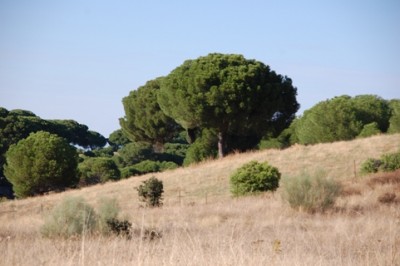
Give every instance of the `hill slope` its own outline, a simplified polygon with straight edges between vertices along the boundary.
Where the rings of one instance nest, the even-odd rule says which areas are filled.
[[[365,139],[310,146],[295,146],[282,151],[270,150],[231,155],[226,158],[153,175],[163,180],[165,188],[165,203],[163,208],[150,209],[140,208],[135,187],[152,175],[142,176],[107,184],[22,200],[0,203],[0,248],[4,253],[0,265],[183,265],[400,265],[400,205],[396,203],[388,204],[379,202],[378,198],[386,193],[395,193],[400,199],[400,170],[391,178],[399,183],[378,183],[380,176],[359,177],[353,166],[358,170],[361,163],[368,158],[400,150],[400,134],[377,136]],[[278,168],[284,176],[297,176],[304,172],[324,171],[326,175],[341,181],[345,186],[345,193],[338,199],[335,209],[325,214],[308,214],[293,210],[280,198],[280,192],[254,197],[231,199],[229,191],[229,176],[237,168],[250,160],[267,161]],[[38,233],[47,210],[67,195],[83,197],[95,207],[100,197],[115,197],[121,206],[123,216],[130,220],[136,229],[142,232],[147,228],[160,232],[161,239],[150,241],[137,236],[130,240],[97,236],[79,239],[45,239]]]
[[[359,176],[358,172],[362,162],[369,158],[378,158],[385,153],[400,151],[400,134],[383,135],[349,141],[320,144],[308,146],[296,145],[284,150],[265,150],[231,155],[220,160],[207,161],[196,165],[165,172],[135,177],[117,182],[98,185],[77,190],[3,203],[1,207],[1,213],[16,212],[24,215],[48,208],[67,195],[85,197],[90,203],[95,204],[99,197],[116,197],[122,208],[128,210],[139,205],[135,188],[152,175],[164,181],[165,199],[165,204],[173,204],[178,201],[191,202],[204,201],[213,198],[229,198],[229,176],[240,166],[252,160],[256,160],[261,162],[266,161],[279,169],[283,176],[297,176],[304,172],[312,174],[318,171],[322,171],[329,177],[341,180],[345,180]]]

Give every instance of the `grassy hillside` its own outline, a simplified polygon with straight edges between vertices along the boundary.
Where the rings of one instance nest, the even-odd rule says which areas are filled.
[[[310,146],[295,146],[282,151],[270,150],[231,155],[221,160],[209,161],[193,166],[166,172],[127,179],[122,181],[28,199],[0,203],[0,247],[6,254],[0,265],[91,265],[95,264],[138,265],[356,265],[400,265],[400,204],[381,204],[377,198],[388,192],[395,193],[400,199],[400,185],[374,182],[383,178],[378,175],[361,177],[358,172],[361,163],[368,158],[400,150],[400,134],[377,136],[365,139]],[[267,161],[280,170],[284,176],[295,177],[302,174],[323,171],[325,175],[341,181],[344,187],[343,194],[336,203],[335,209],[325,214],[309,214],[292,210],[280,197],[280,188],[276,193],[238,199],[232,199],[229,192],[229,176],[237,168],[250,160]],[[159,240],[149,241],[138,237],[131,240],[93,236],[81,239],[55,240],[41,238],[39,229],[48,210],[67,195],[83,197],[95,207],[100,197],[116,197],[121,207],[123,215],[134,223],[135,228],[153,228],[163,234]],[[164,181],[164,208],[148,209],[141,208],[134,188],[152,175]]]

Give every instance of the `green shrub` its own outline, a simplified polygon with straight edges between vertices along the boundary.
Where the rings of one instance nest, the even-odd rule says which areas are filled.
[[[132,176],[136,176],[141,174],[141,172],[136,169],[135,166],[130,166],[122,168],[120,172],[121,172],[121,178],[128,178]]]
[[[111,199],[112,198],[101,198],[99,202],[98,213],[98,228],[101,233],[106,235],[112,232],[113,232],[113,228],[110,228],[109,221],[117,221],[118,215],[120,211],[120,209],[118,203],[115,198]]]
[[[400,169],[400,152],[395,152],[397,153],[383,154],[380,159],[376,159],[370,158],[363,162],[361,166],[361,172],[365,174],[374,173],[376,173],[380,171],[389,172],[394,171],[398,169]]]
[[[140,200],[146,203],[146,206],[151,207],[158,207],[162,205],[162,195],[164,191],[163,190],[163,182],[154,177],[151,177],[151,178],[147,180],[142,182],[142,183],[137,189]]]
[[[158,162],[149,160],[145,160],[141,162],[134,165],[132,166],[141,174],[152,173],[157,172],[160,170],[160,166]]]
[[[156,161],[146,160],[132,166],[128,169],[134,169],[140,174],[152,173],[157,172],[161,172],[165,170],[178,168],[177,167],[179,166],[175,163],[173,162],[162,162]]]
[[[368,137],[382,133],[379,128],[377,122],[373,122],[368,124],[367,124],[363,126],[363,128],[357,137],[359,138],[363,138]]]
[[[368,159],[362,163],[361,168],[361,173],[363,174],[376,173],[378,172],[381,165],[382,165],[382,161],[377,159],[370,158]]]
[[[107,223],[107,227],[110,232],[114,234],[119,236],[123,236],[130,237],[132,226],[132,225],[129,221],[125,220],[122,221],[117,219],[110,219],[105,223]]]
[[[121,163],[125,166],[130,166],[138,163],[144,160],[148,160],[153,159],[154,155],[153,148],[151,144],[143,142],[134,142],[124,145],[118,152],[121,159]]]
[[[209,158],[214,158],[217,156],[217,152],[215,148],[218,142],[218,139],[214,131],[208,129],[204,129],[201,134],[189,147],[186,152],[186,156],[183,162],[183,165],[187,166],[194,163],[200,162]]]
[[[179,167],[176,163],[169,161],[162,161],[164,162],[160,162],[160,166],[159,171],[163,172],[162,171],[175,169]]]
[[[339,195],[341,189],[339,184],[333,180],[323,177],[322,174],[316,174],[312,176],[304,174],[302,176],[290,178],[285,178],[283,181],[283,198],[289,203],[292,208],[302,210],[309,212],[324,211],[333,206],[336,199]]]
[[[104,183],[110,180],[116,180],[120,179],[120,172],[115,162],[110,158],[94,157],[96,158],[88,158],[78,165],[80,176],[80,185],[91,185],[99,183]]]
[[[35,133],[31,133],[28,138],[23,139],[16,144],[11,146],[6,154],[6,164],[4,169],[4,173],[8,180],[13,184],[13,188],[16,196],[20,198],[42,194],[51,191],[63,190],[67,187],[71,187],[76,185],[78,181],[77,172],[78,155],[75,148],[70,145],[66,140],[56,135],[42,131]]]
[[[69,237],[84,234],[82,233],[88,234],[92,233],[96,226],[96,214],[93,208],[89,205],[86,202],[83,198],[79,197],[66,197],[61,203],[54,207],[54,208],[46,219],[44,224],[41,228],[41,232],[44,236],[49,237]]]
[[[255,161],[251,161],[238,169],[230,176],[231,191],[234,196],[240,196],[259,192],[266,191],[275,191],[279,186],[279,181],[281,175],[277,168],[271,166],[266,163],[259,163]]]
[[[381,158],[382,166],[381,164],[380,169],[382,169],[382,171],[388,172],[398,170],[396,169],[400,169],[400,152],[395,152],[397,153],[386,154],[382,155]]]

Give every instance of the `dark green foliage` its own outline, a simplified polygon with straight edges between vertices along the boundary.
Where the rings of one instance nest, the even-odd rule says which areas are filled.
[[[118,236],[121,236],[130,237],[132,226],[132,225],[129,221],[125,220],[119,220],[114,218],[112,219],[107,220],[107,226],[110,231],[114,234]]]
[[[352,104],[354,105],[357,111],[357,120],[362,122],[363,126],[364,125],[370,124],[374,122],[377,124],[377,128],[382,132],[387,132],[389,126],[390,112],[389,102],[375,95],[358,95],[351,99]]]
[[[120,170],[121,174],[121,178],[125,178],[123,179],[133,176],[141,175],[141,172],[134,167],[136,166],[128,166],[126,167],[125,167]]]
[[[105,137],[98,133],[93,131],[90,131],[86,125],[80,124],[73,120],[48,120],[48,128],[43,130],[56,134],[66,139],[71,143],[85,148],[89,148],[93,149],[102,147],[106,145],[107,141]]]
[[[361,168],[361,173],[365,174],[372,173],[376,173],[378,172],[381,165],[382,165],[382,161],[377,159],[370,158],[368,159],[362,163]]]
[[[161,109],[157,101],[157,95],[160,88],[161,77],[147,82],[144,86],[138,88],[137,90],[131,91],[129,95],[123,99],[123,103],[125,111],[125,117],[120,119],[120,124],[125,135],[133,142],[143,141],[151,143],[162,150],[162,145],[167,142],[173,139],[181,130],[180,126],[171,118],[166,115]]]
[[[190,146],[189,144],[175,143],[166,143],[164,146],[164,154],[159,157],[158,156],[159,160],[164,161],[172,161],[178,164],[178,165],[182,165],[183,161]]]
[[[134,165],[135,169],[139,171],[142,174],[147,173],[158,172],[159,170],[159,163],[155,161],[148,160],[144,160]]]
[[[285,148],[286,145],[282,142],[281,141],[280,139],[276,138],[272,138],[265,140],[261,140],[261,142],[259,144],[259,148],[260,150],[267,149],[281,149]]]
[[[192,143],[186,153],[186,156],[183,163],[185,166],[189,165],[193,163],[199,162],[208,158],[214,158],[218,155],[215,147],[218,141],[216,134],[212,130],[204,129],[199,137],[197,137],[196,142]]]
[[[139,175],[156,172],[161,172],[165,170],[169,170],[177,168],[178,166],[176,163],[163,161],[163,162],[158,161],[144,160],[134,165],[129,167],[130,170],[134,169]]]
[[[33,133],[39,131],[47,126],[46,122],[38,117],[33,115],[23,116],[18,114],[31,113],[27,111],[20,112],[10,111],[10,112],[3,108],[2,111],[3,115],[0,119],[0,175],[4,174],[3,173],[3,168],[5,161],[5,154],[11,145],[15,144],[19,141],[28,137],[30,133]]]
[[[104,183],[111,180],[116,180],[120,179],[120,172],[115,162],[111,158],[97,157],[92,158],[88,158],[81,162],[78,167],[80,175],[80,185],[82,186],[91,185],[99,183]]]
[[[227,143],[227,135],[244,137],[253,136],[262,137],[268,131],[273,131],[277,134],[290,124],[299,106],[296,100],[297,89],[292,86],[292,82],[289,78],[278,75],[267,66],[260,62],[246,59],[242,55],[226,54],[211,54],[194,60],[188,60],[171,72],[168,76],[163,79],[158,97],[158,101],[163,111],[186,129],[204,128],[213,129],[218,137],[218,146],[219,156],[223,156],[227,151],[231,150],[232,143]]]
[[[327,100],[319,103],[310,109],[304,112],[304,114],[297,123],[296,128],[296,134],[301,144],[312,144],[324,142],[333,142],[339,140],[349,140],[355,138],[359,133],[362,127],[362,123],[356,119],[356,110],[350,101],[350,96],[342,96]]]
[[[361,95],[353,98],[349,96],[342,96],[321,102],[310,109],[304,112],[304,114],[296,123],[295,133],[298,139],[301,144],[312,144],[324,142],[332,142],[342,140],[349,140],[353,139],[361,134],[361,136],[366,136],[377,133],[379,131],[383,133],[387,131],[389,125],[390,109],[388,102],[377,96],[371,95]]]
[[[119,149],[123,146],[131,142],[128,138],[124,133],[122,129],[117,129],[119,130],[116,130],[109,135],[108,142],[113,149],[115,151]]]
[[[390,133],[400,133],[400,100],[398,99],[394,99],[390,101],[389,104],[391,111],[391,116],[389,120],[389,124],[390,124],[388,131]]]
[[[114,148],[111,146],[107,146],[109,147],[93,149],[91,152],[96,157],[109,157],[109,158],[113,157],[114,153]],[[91,155],[90,157],[92,157]],[[85,154],[86,156],[86,153]]]
[[[142,142],[133,142],[127,144],[123,146],[123,148],[119,150],[119,155],[122,160],[122,165],[124,166],[128,166],[133,165],[140,162],[141,161],[146,160],[150,160],[154,158],[154,154],[152,145],[148,143]]]
[[[83,198],[79,197],[68,197],[56,206],[54,208],[46,219],[44,224],[41,228],[41,232],[44,236],[49,237],[70,237],[79,235],[84,234],[90,234],[95,230],[97,222],[97,217],[95,212],[93,208],[89,205],[86,202]]]
[[[382,164],[380,168],[382,171],[387,172],[394,171],[398,169],[400,169],[400,152],[395,152],[397,153],[386,154],[382,155],[381,160]]]
[[[66,139],[69,143],[85,147],[97,148],[106,145],[106,139],[98,133],[93,131],[89,131],[87,126],[78,123],[72,120],[44,120],[29,111],[23,110],[15,110],[9,111],[2,107],[0,110],[0,177],[3,172],[3,166],[5,162],[5,154],[11,144],[15,144],[19,141],[28,137],[30,133],[34,133],[40,131],[45,131],[54,134],[56,134]]]
[[[359,138],[363,138],[368,137],[379,134],[382,132],[379,130],[377,122],[371,122],[373,123],[366,124],[361,131],[358,136]]]
[[[378,159],[370,158],[363,162],[361,166],[361,172],[365,174],[374,173],[381,172],[379,171],[387,172],[396,171],[394,170],[400,169],[400,152],[394,152],[396,153],[384,154]]]
[[[283,198],[289,203],[292,208],[312,213],[319,211],[323,212],[334,205],[336,199],[339,195],[341,190],[340,184],[336,181],[325,178],[322,173],[311,176],[305,173],[301,176],[283,179]]]
[[[239,196],[251,194],[260,192],[269,191],[275,191],[279,186],[279,182],[281,175],[277,168],[271,166],[267,163],[259,163],[255,161],[251,161],[238,169],[231,175],[230,180],[231,191],[234,196]]]
[[[142,183],[137,189],[139,197],[141,201],[146,203],[146,206],[151,207],[157,207],[162,206],[162,195],[164,191],[163,188],[163,182],[154,177],[151,177],[151,178],[147,180],[142,182]]]
[[[20,198],[45,193],[49,191],[54,191],[62,190],[68,187],[74,186],[78,183],[77,172],[78,155],[75,148],[69,145],[66,140],[56,135],[46,132],[41,131],[33,133],[27,138],[20,141],[15,145],[12,145],[6,154],[5,176],[13,185],[15,195]]]

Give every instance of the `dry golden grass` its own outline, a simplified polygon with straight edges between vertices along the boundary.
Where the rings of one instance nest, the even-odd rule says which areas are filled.
[[[394,152],[400,150],[400,135],[385,135],[345,142],[307,146],[295,146],[283,151],[273,150],[231,155],[221,160],[209,161],[193,166],[153,175],[164,181],[165,194],[164,207],[155,209],[141,208],[134,188],[151,175],[144,176],[67,192],[20,200],[0,203],[0,248],[3,252],[0,265],[400,265],[400,204],[395,201],[389,204],[380,202],[379,198],[386,193],[393,193],[400,199],[400,192],[396,183],[375,183],[371,186],[372,179],[387,180],[376,176],[360,177],[357,172],[361,163],[369,157],[379,157],[384,153]],[[278,167],[284,176],[297,176],[304,172],[324,171],[326,175],[339,180],[344,186],[342,196],[338,199],[334,209],[324,214],[310,214],[294,211],[281,199],[280,190],[273,194],[268,193],[260,196],[231,199],[229,191],[229,176],[237,168],[250,160],[267,161],[272,165]],[[128,218],[137,230],[154,227],[163,237],[150,241],[135,235],[131,240],[114,237],[91,236],[71,239],[45,239],[38,233],[45,214],[66,195],[83,197],[95,207],[100,197],[115,197],[121,206],[124,217]],[[354,174],[354,164],[357,170]]]

